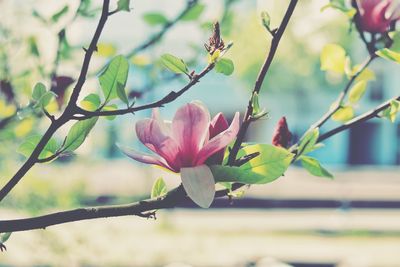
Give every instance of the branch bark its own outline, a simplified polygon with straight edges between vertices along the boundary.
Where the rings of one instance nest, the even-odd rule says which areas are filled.
[[[259,93],[261,89],[263,83],[271,65],[279,45],[281,38],[283,35],[298,2],[298,0],[291,0],[285,14],[279,27],[275,34],[273,36],[271,41],[271,45],[268,54],[257,78],[255,84],[252,95],[249,100],[246,112],[236,140],[230,152],[228,161],[228,165],[234,165],[235,163],[237,154],[245,137],[247,131],[252,121],[251,116],[253,111],[252,100],[254,95]]]

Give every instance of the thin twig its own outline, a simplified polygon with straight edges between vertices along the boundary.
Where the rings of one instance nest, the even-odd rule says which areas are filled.
[[[354,118],[346,123],[323,134],[319,136],[318,142],[320,142],[336,134],[348,129],[352,127],[354,127],[370,119],[378,117],[379,113],[383,111],[389,107],[391,102],[391,101],[396,100],[400,101],[400,96],[396,97],[398,98],[394,98],[382,104],[374,109]]]
[[[262,85],[270,67],[275,55],[281,39],[285,31],[291,17],[298,2],[298,0],[291,0],[289,5],[284,16],[280,25],[276,33],[273,37],[271,41],[271,46],[269,52],[257,78],[255,84],[252,94],[248,103],[247,110],[243,120],[243,122],[238,133],[237,138],[230,152],[228,161],[228,165],[234,165],[235,163],[237,154],[245,137],[247,131],[252,121],[251,116],[253,111],[252,100],[254,95],[259,93],[261,89]]]

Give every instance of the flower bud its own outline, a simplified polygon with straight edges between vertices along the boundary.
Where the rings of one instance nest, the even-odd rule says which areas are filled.
[[[399,15],[400,5],[393,2],[393,0],[357,0],[358,13],[355,18],[355,21],[361,30],[366,32],[375,33],[383,33],[388,31],[391,24],[399,19]]]
[[[275,147],[276,146],[287,148],[289,147],[292,136],[291,132],[289,130],[285,117],[282,117],[278,122],[275,131],[273,135],[272,143]]]

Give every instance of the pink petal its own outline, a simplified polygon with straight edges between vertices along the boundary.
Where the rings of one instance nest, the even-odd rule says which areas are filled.
[[[205,140],[208,136],[208,129],[210,121],[210,116],[208,111],[200,102],[191,102],[178,109],[172,121],[172,135],[174,140],[178,143],[180,152],[181,152],[182,167],[192,167],[195,161],[197,155]]]
[[[226,119],[223,114],[221,112],[217,114],[210,123],[209,130],[209,137],[210,139],[214,137],[218,134],[225,130],[229,127],[229,125]]]
[[[145,154],[129,148],[123,147],[119,147],[120,150],[126,155],[131,158],[135,160],[143,163],[156,165],[164,167],[172,171],[176,172],[177,171],[173,169],[169,166],[168,165],[164,159],[158,156],[154,155]]]
[[[144,119],[136,122],[136,132],[138,137],[141,142],[151,150],[159,155],[164,158],[170,167],[174,169],[179,171],[181,165],[179,149],[177,143],[170,137],[163,121],[158,119]]]
[[[212,155],[220,150],[225,148],[230,142],[234,140],[239,130],[239,114],[237,111],[236,113],[231,124],[228,129],[227,129],[219,134],[213,138],[207,143],[205,145],[201,150],[198,155],[196,162],[196,166],[204,163],[206,159]]]

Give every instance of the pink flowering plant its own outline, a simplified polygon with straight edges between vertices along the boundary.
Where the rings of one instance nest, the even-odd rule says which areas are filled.
[[[213,23],[210,35],[205,43],[198,44],[200,61],[180,58],[169,53],[164,53],[152,64],[141,61],[150,71],[146,74],[149,78],[154,76],[154,72],[167,72],[172,75],[163,81],[162,74],[151,82],[156,85],[159,79],[161,84],[180,77],[185,83],[181,88],[173,90],[151,103],[139,98],[147,91],[127,90],[131,65],[141,60],[134,56],[160,42],[164,34],[177,23],[198,20],[205,6],[197,0],[190,0],[183,11],[173,21],[160,14],[143,16],[148,25],[163,25],[162,30],[125,55],[113,55],[109,46],[99,43],[102,31],[109,17],[130,11],[134,3],[128,0],[118,0],[116,9],[110,9],[110,0],[103,0],[99,21],[91,41],[84,49],[85,54],[79,76],[71,77],[59,73],[57,66],[66,57],[74,52],[74,47],[68,45],[66,37],[68,22],[57,34],[59,46],[55,56],[54,68],[48,76],[48,82],[40,82],[34,85],[27,105],[20,104],[14,84],[16,79],[0,79],[0,90],[0,134],[25,136],[17,151],[26,159],[9,179],[2,179],[0,190],[0,203],[11,192],[35,165],[51,162],[75,153],[95,127],[100,118],[112,119],[127,114],[138,114],[145,110],[152,110],[151,118],[140,119],[135,123],[136,136],[132,133],[132,141],[135,137],[145,146],[141,149],[131,149],[128,141],[119,145],[121,151],[127,156],[140,163],[159,166],[178,175],[180,184],[176,189],[167,189],[166,184],[162,178],[155,180],[149,199],[125,205],[88,208],[59,212],[33,218],[0,220],[0,247],[1,251],[11,232],[46,228],[53,225],[89,219],[117,216],[135,215],[143,217],[154,217],[156,210],[175,207],[185,201],[192,201],[200,207],[209,208],[216,198],[227,197],[233,200],[245,186],[270,183],[283,176],[291,164],[297,164],[316,177],[334,178],[310,152],[323,148],[322,142],[337,134],[374,118],[387,119],[394,122],[400,109],[400,95],[395,95],[365,113],[360,112],[363,97],[369,89],[370,82],[378,78],[370,68],[371,63],[383,58],[391,63],[400,63],[400,33],[398,29],[400,6],[396,0],[330,0],[323,10],[332,9],[344,13],[352,33],[361,39],[366,60],[361,62],[350,58],[349,52],[339,43],[328,43],[321,49],[320,58],[321,70],[326,72],[328,77],[339,77],[345,84],[337,98],[321,117],[303,133],[297,136],[290,126],[294,119],[287,115],[279,120],[274,130],[271,124],[272,140],[254,143],[248,136],[254,122],[277,116],[274,111],[263,108],[261,104],[268,95],[261,94],[263,83],[274,78],[268,76],[283,37],[297,6],[301,4],[299,0],[277,1],[281,5],[288,5],[280,22],[272,21],[267,11],[261,12],[260,25],[270,41],[264,62],[249,94],[247,106],[240,111],[227,114],[218,113],[212,117],[204,104],[194,100],[178,108],[170,122],[162,118],[164,107],[195,87],[213,70],[226,79],[235,71],[235,62],[228,57],[234,42],[225,42],[218,22]],[[98,91],[86,92],[84,85],[89,72],[92,56],[106,52],[106,63],[98,74]],[[90,18],[94,16],[86,4],[78,8],[75,17]],[[36,60],[41,55],[33,38],[29,38],[30,51]],[[21,125],[26,126],[27,116],[32,122],[32,134],[23,135]],[[42,132],[37,126],[43,120],[48,120],[48,127]],[[50,20],[55,23],[64,13],[55,14]],[[331,128],[327,121],[334,121],[337,125]],[[201,71],[196,67],[204,63]],[[259,42],[255,36],[252,42]]]

